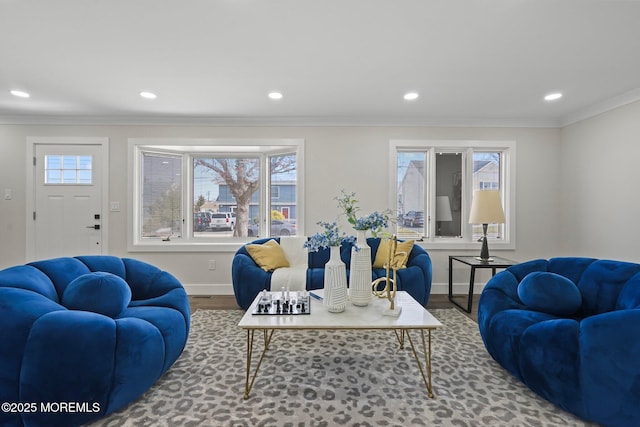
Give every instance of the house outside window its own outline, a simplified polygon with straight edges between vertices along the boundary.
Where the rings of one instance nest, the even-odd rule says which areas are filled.
[[[474,190],[488,189],[499,190],[506,216],[506,224],[493,224],[489,226],[489,237],[496,242],[491,244],[496,248],[515,249],[515,217],[512,213],[515,201],[515,141],[437,141],[396,140],[390,142],[390,165],[392,181],[389,200],[397,214],[395,231],[400,238],[420,240],[427,246],[467,249],[475,248],[477,239],[482,236],[482,225],[468,224],[472,196]]]
[[[276,185],[272,185],[271,188],[271,199],[274,200],[275,200],[279,199],[280,195],[280,186]]]
[[[133,249],[150,246],[156,248],[167,246],[178,247],[193,247],[203,251],[206,245],[244,241],[251,237],[275,235],[293,235],[297,233],[301,181],[302,177],[303,140],[250,140],[132,139],[129,143],[135,183],[132,190],[132,238],[129,245]]]

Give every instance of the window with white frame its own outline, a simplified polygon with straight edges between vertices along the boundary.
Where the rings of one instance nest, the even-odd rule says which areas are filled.
[[[141,166],[140,211],[141,237],[161,237],[168,238],[181,236],[182,232],[183,207],[182,200],[182,182],[183,176],[182,171],[181,156],[148,150],[141,152]]]
[[[515,247],[515,218],[514,212],[515,170],[515,141],[427,141],[405,140],[390,142],[390,164],[392,180],[390,202],[397,213],[396,232],[400,238],[420,240],[428,244],[461,248],[475,248],[474,244],[482,235],[482,226],[468,223],[473,190],[499,190],[506,218],[506,224],[490,224],[487,237],[494,240],[494,246],[511,249]]]
[[[132,246],[166,246],[169,241],[174,246],[213,244],[246,240],[250,238],[296,234],[300,212],[299,204],[302,172],[303,140],[255,140],[131,139],[129,143],[134,185],[131,192],[132,206]]]
[[[44,176],[45,180],[45,184],[59,184],[90,185],[93,183],[92,178],[92,166],[93,158],[89,155],[45,155],[45,171]]]

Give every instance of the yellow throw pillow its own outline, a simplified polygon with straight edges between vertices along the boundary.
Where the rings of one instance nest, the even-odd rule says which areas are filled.
[[[281,247],[276,241],[272,239],[262,244],[250,244],[245,247],[255,262],[265,271],[272,271],[278,268],[285,267],[289,267],[290,265]]]
[[[392,266],[396,265],[400,268],[405,268],[408,260],[408,257],[412,249],[414,241],[412,240],[402,242],[398,241],[396,249],[396,256],[392,261]],[[388,258],[391,245],[391,240],[386,239],[381,241],[372,267],[375,268],[385,268]]]

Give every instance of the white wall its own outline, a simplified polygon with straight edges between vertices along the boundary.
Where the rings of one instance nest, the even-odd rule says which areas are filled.
[[[636,102],[566,127],[561,132],[560,158],[562,159],[560,180],[562,192],[561,243],[562,252],[582,256],[640,262],[640,192],[638,188],[640,180],[640,102]]]
[[[533,258],[561,254],[560,230],[566,231],[559,222],[561,193],[560,178],[560,130],[532,128],[448,128],[426,127],[254,127],[160,126],[104,126],[0,125],[0,196],[6,187],[13,190],[13,200],[0,200],[0,268],[25,262],[25,225],[29,216],[25,209],[26,137],[31,136],[83,136],[106,137],[110,138],[110,201],[121,201],[122,212],[109,212],[108,247],[112,255],[134,257],[153,263],[174,274],[184,283],[207,292],[231,292],[230,266],[233,253],[127,253],[127,175],[127,138],[139,137],[266,138],[300,138],[305,140],[306,204],[305,214],[306,234],[316,232],[316,221],[335,218],[338,213],[334,199],[342,189],[356,192],[363,211],[387,209],[389,175],[388,164],[388,142],[393,139],[450,139],[515,140],[517,144],[516,214],[517,218],[516,250],[491,253],[521,261]],[[430,250],[434,264],[434,292],[443,292],[448,276],[447,255],[466,253],[458,251]],[[461,268],[454,271],[454,281],[464,283],[468,280],[468,271]],[[217,270],[208,271],[208,259],[217,260]],[[579,142],[570,142],[562,145],[566,152]],[[479,283],[488,277],[483,274],[476,278]]]

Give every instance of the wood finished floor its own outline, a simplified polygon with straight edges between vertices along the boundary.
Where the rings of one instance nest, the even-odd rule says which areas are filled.
[[[236,303],[233,295],[219,295],[205,296],[191,295],[189,298],[192,313],[198,310],[221,310],[240,309]],[[477,322],[477,303],[478,295],[474,299],[474,305],[471,313],[461,310],[449,301],[447,295],[443,294],[432,294],[429,299],[427,309],[434,309],[453,308],[457,309],[463,314]],[[456,301],[466,307],[466,300],[461,296],[456,296]]]

